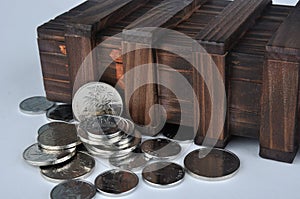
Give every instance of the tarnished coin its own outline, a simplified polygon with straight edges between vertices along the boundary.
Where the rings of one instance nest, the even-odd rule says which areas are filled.
[[[58,105],[52,108],[47,111],[46,116],[49,120],[58,121],[70,122],[71,121],[75,118],[73,118],[72,106],[70,105],[64,104],[62,105]]]
[[[78,180],[69,180],[59,184],[53,188],[50,194],[51,199],[72,199],[70,198],[79,199],[93,199],[96,194],[96,187],[91,183],[86,181]]]
[[[73,157],[76,153],[76,151],[75,147],[70,149],[58,151],[52,151],[43,149],[36,144],[33,144],[25,150],[23,154],[23,158],[30,164],[34,166],[48,166],[58,164],[66,161]]]
[[[163,135],[169,139],[182,143],[189,143],[193,142],[194,138],[195,138],[194,129],[191,127],[184,126],[174,125],[167,124],[161,131]]]
[[[158,139],[152,139],[144,141],[141,146],[141,149],[145,154],[148,158],[161,159],[171,159],[176,157],[181,151],[181,147],[177,142],[166,139],[156,138]]]
[[[45,149],[52,150],[60,150],[65,149],[72,148],[81,143],[77,135],[77,131],[75,125],[71,124],[62,123],[58,123],[55,125],[53,125],[39,134],[37,139],[40,146]]]
[[[233,153],[226,150],[218,149],[201,148],[190,153],[185,157],[184,162],[185,167],[188,173],[194,177],[207,180],[223,180],[232,177],[238,170],[240,165],[240,161],[238,157]]]
[[[40,167],[42,176],[49,180],[54,182],[67,180],[74,179],[82,178],[87,176],[91,173],[95,166],[95,159],[89,155],[85,153],[81,152],[77,152],[77,154],[71,159],[64,163],[59,164],[57,165],[44,167]]]
[[[137,187],[139,180],[138,176],[132,172],[123,170],[109,170],[99,175],[95,180],[95,184],[98,191],[102,193],[110,196],[115,195],[119,196],[127,194],[132,191]]]
[[[132,152],[128,154],[129,155],[119,157],[114,155],[110,156],[109,158],[109,162],[111,165],[120,169],[126,170],[135,171],[142,169],[148,163],[149,159],[147,159],[143,153],[136,153]]]
[[[184,168],[181,166],[177,164],[169,162],[155,162],[145,167],[142,172],[142,176],[145,182],[153,186],[160,187],[170,187],[178,184],[183,181],[185,174]]]
[[[44,97],[40,96],[36,96],[24,100],[20,103],[19,107],[22,112],[29,114],[40,114],[45,113],[48,109],[52,108],[55,104],[54,102],[49,101]]]
[[[75,94],[73,98],[72,106],[75,118],[79,121],[82,121],[90,117],[102,115],[116,115],[120,116],[122,114],[123,106],[122,98],[121,97],[115,88],[105,83],[99,82],[92,82],[82,86]]]

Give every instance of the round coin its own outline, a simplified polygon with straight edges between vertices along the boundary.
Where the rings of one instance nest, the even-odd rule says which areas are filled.
[[[37,139],[40,146],[45,149],[52,150],[60,150],[65,149],[72,148],[81,143],[77,136],[77,131],[75,125],[71,124],[63,123],[56,123],[54,126],[54,124],[47,126],[50,127],[39,134]]]
[[[213,148],[214,149],[205,148],[201,148],[190,153],[185,157],[184,162],[185,167],[188,173],[194,177],[201,179],[210,180],[222,180],[227,179],[233,176],[238,170],[240,165],[240,161],[238,157],[233,153],[226,150],[219,149]]]
[[[42,176],[51,181],[57,182],[58,181],[63,181],[67,180],[74,179],[82,178],[87,176],[91,173],[95,166],[95,159],[89,155],[85,153],[81,152],[77,152],[77,153],[73,158],[66,162],[57,165],[44,167],[40,167]]]
[[[76,153],[76,151],[75,147],[70,149],[58,151],[52,151],[43,149],[37,144],[33,144],[25,150],[23,154],[23,158],[30,164],[34,166],[48,166],[58,164],[66,161],[73,157]]]
[[[142,176],[145,182],[153,186],[160,187],[170,187],[178,184],[183,181],[185,173],[184,168],[181,166],[177,164],[169,162],[155,162],[145,167],[142,172]]]
[[[141,149],[145,154],[148,158],[161,159],[171,159],[176,157],[181,151],[181,147],[177,142],[166,139],[156,138],[158,139],[152,139],[144,141],[141,146]]]
[[[121,97],[115,88],[105,83],[99,82],[91,82],[84,85],[80,88],[78,90],[75,94],[73,98],[72,106],[75,118],[79,121],[82,121],[90,117],[102,115],[116,115],[120,116],[122,114],[123,106],[122,98]]]
[[[49,120],[69,122],[73,120],[74,119],[73,117],[72,106],[70,105],[65,104],[61,105],[58,105],[52,108],[47,111],[46,116]]]
[[[44,97],[40,96],[36,96],[24,100],[20,103],[19,107],[21,111],[27,114],[40,114],[45,113],[48,109],[52,108],[55,104],[54,102],[49,101]]]
[[[83,199],[92,199],[96,194],[96,189],[94,185],[92,183],[80,180],[69,180],[59,184],[53,188],[50,194],[51,199],[67,199],[74,198]]]
[[[112,195],[119,196],[127,194],[132,191],[137,187],[139,180],[138,176],[132,172],[124,170],[111,170],[103,173],[98,176],[95,180],[95,184],[98,191],[104,194],[112,196]]]

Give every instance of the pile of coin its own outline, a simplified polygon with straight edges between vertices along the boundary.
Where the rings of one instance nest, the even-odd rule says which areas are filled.
[[[238,157],[229,151],[203,147],[188,154],[184,160],[184,167],[171,161],[176,159],[182,152],[181,145],[172,139],[160,138],[147,139],[142,142],[142,135],[137,131],[133,122],[120,116],[123,110],[122,99],[114,88],[101,82],[93,82],[85,85],[78,90],[74,97],[72,105],[58,105],[47,100],[43,97],[32,97],[21,102],[20,108],[23,112],[34,114],[47,112],[47,118],[55,121],[39,127],[37,142],[26,149],[22,155],[29,164],[40,167],[42,176],[49,180],[61,183],[53,188],[50,198],[67,198],[71,197],[84,198],[93,198],[98,190],[101,194],[120,196],[133,191],[139,183],[139,178],[134,172],[142,169],[142,179],[149,185],[165,188],[179,184],[184,180],[186,170],[192,177],[208,180],[222,180],[231,177],[238,171],[240,164]],[[90,174],[96,165],[93,156],[106,159],[115,168],[104,172],[98,175],[93,184],[85,181],[77,180]],[[183,135],[176,138],[186,143],[192,133],[187,137]]]
[[[78,124],[77,127],[78,135],[80,139],[84,144],[87,149],[91,154],[104,158],[109,158],[110,156],[119,157],[126,156],[138,147],[141,142],[141,134],[135,130],[134,124],[130,121],[121,117],[110,115],[104,115],[102,116],[90,117],[83,121]]]

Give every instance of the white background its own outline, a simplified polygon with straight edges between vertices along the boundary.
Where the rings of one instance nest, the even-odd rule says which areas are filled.
[[[36,27],[83,1],[77,0],[72,1],[50,0],[28,0],[24,1],[16,0],[2,0],[0,4],[0,36],[0,64],[1,68],[0,75],[0,122],[1,126],[0,133],[0,198],[27,199],[34,199],[49,198],[49,194],[55,184],[44,180],[40,175],[38,169],[27,164],[22,158],[23,149],[36,142],[37,129],[47,121],[44,115],[36,116],[30,116],[20,113],[18,108],[19,102],[28,97],[36,95],[45,95],[44,93],[36,39]],[[141,181],[136,191],[125,198],[184,198],[182,197],[243,199],[250,198],[300,198],[300,153],[292,165],[263,159],[258,157],[259,141],[241,138],[234,138],[226,148],[240,156],[241,166],[239,173],[232,179],[220,182],[208,182],[194,179],[187,175],[183,183],[176,187],[168,189],[158,189],[150,187]],[[97,167],[93,174],[87,180],[92,182],[99,173],[107,168],[98,162]],[[275,3],[295,5],[297,0],[276,0]],[[99,193],[96,198],[103,198]],[[182,159],[178,162],[182,164]]]

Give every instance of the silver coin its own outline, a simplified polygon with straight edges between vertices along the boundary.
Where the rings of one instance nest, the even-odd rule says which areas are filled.
[[[139,179],[137,175],[132,172],[123,170],[118,170],[114,169],[114,170],[107,171],[99,175],[95,180],[95,184],[98,191],[106,195],[113,196],[111,195],[117,196],[115,195],[119,196],[127,194],[134,190],[137,186],[139,182]]]
[[[111,145],[121,140],[122,139],[122,135],[113,138],[107,139],[97,139],[89,137],[85,130],[79,127],[78,129],[77,127],[77,134],[80,140],[85,143],[90,145],[103,146],[107,145]]]
[[[45,113],[48,109],[52,108],[55,104],[54,102],[49,101],[44,97],[40,96],[36,96],[24,100],[20,103],[19,107],[22,112],[29,114],[40,114]]]
[[[45,124],[41,126],[38,130],[38,134],[42,133],[44,131],[52,128],[56,128],[56,126],[58,126],[63,122],[52,122]]]
[[[184,162],[185,167],[188,173],[194,177],[201,179],[210,180],[222,180],[227,179],[231,177],[236,174],[238,170],[240,165],[240,161],[238,157],[233,153],[226,150],[218,149],[201,148],[190,153],[185,157]]]
[[[185,174],[184,168],[181,166],[177,164],[169,162],[155,162],[145,167],[142,172],[142,176],[145,182],[153,186],[160,187],[170,187],[178,184],[182,182],[184,178]]]
[[[122,131],[125,127],[126,123],[125,122],[121,117],[109,116],[105,115],[105,116],[92,117],[79,124],[81,128],[85,129],[89,136],[90,137],[97,139],[101,139],[103,140],[112,138],[121,135]]]
[[[46,116],[49,120],[54,121],[59,121],[70,122],[74,119],[73,117],[72,106],[70,105],[64,104],[62,105],[58,105],[52,108],[47,111]]]
[[[58,151],[52,151],[43,149],[37,144],[33,144],[25,150],[23,154],[23,158],[30,164],[34,166],[46,166],[58,164],[66,161],[70,159],[76,154],[76,150],[75,147],[70,149]]]
[[[156,139],[152,139],[144,141],[141,146],[141,149],[145,154],[148,158],[161,159],[171,159],[176,157],[181,151],[181,147],[177,142],[166,139],[158,138]]]
[[[57,165],[44,167],[40,167],[42,176],[46,178],[48,180],[56,182],[59,181],[63,181],[72,179],[76,179],[83,178],[89,175],[93,170],[95,166],[95,159],[89,155],[85,153],[80,152],[76,152],[78,153],[70,160],[64,163],[59,164]]]
[[[50,194],[51,199],[72,199],[70,198],[79,199],[93,199],[96,194],[96,188],[92,183],[80,180],[69,180],[59,184],[53,188]]]
[[[45,149],[52,150],[60,150],[65,149],[72,148],[81,143],[77,135],[77,131],[75,125],[71,124],[61,123],[57,123],[50,126],[48,126],[50,127],[39,134],[37,139],[40,146]]]
[[[119,157],[113,154],[113,155],[109,157],[109,162],[111,165],[120,169],[134,171],[140,170],[148,163],[149,159],[147,159],[143,153],[136,153],[132,152],[125,156]]]
[[[82,86],[75,94],[73,98],[72,106],[75,118],[79,121],[82,121],[90,117],[102,115],[121,115],[123,110],[123,103],[121,97],[115,88],[105,83],[99,82],[92,82]]]

